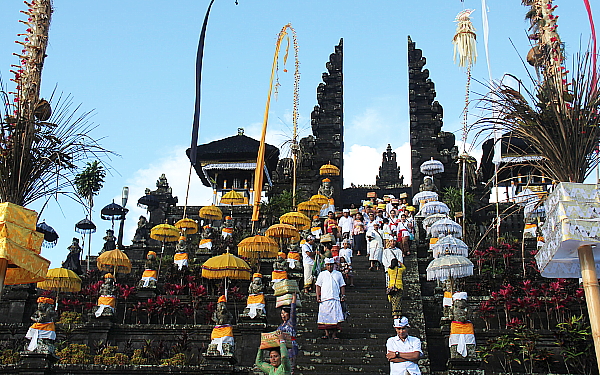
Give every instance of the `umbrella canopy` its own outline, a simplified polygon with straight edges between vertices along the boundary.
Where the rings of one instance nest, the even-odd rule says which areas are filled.
[[[302,213],[298,212],[288,212],[280,217],[280,222],[284,224],[288,224],[294,226],[298,230],[309,230],[311,222],[310,218]]]
[[[159,201],[157,197],[153,195],[148,194],[138,199],[137,206],[149,210],[151,210],[158,207],[159,205]]]
[[[448,235],[444,237],[439,239],[436,244],[432,246],[433,254],[434,259],[440,256],[449,255],[459,255],[467,257],[469,249],[467,245],[461,240],[457,238],[452,235]]]
[[[321,205],[313,201],[306,201],[298,204],[297,209],[297,211],[302,213],[310,217],[314,214],[318,213],[321,209]]]
[[[462,227],[456,222],[448,218],[444,218],[435,222],[431,227],[430,232],[431,236],[436,237],[441,237],[449,235],[452,235],[458,238],[462,238]]]
[[[329,200],[326,196],[318,194],[317,195],[313,195],[310,200],[320,205],[321,206],[329,202]]]
[[[467,258],[459,255],[445,255],[431,261],[427,268],[427,280],[438,280],[443,281],[449,278],[460,278],[473,275],[474,264]]]
[[[320,175],[336,175],[336,176],[340,174],[340,169],[336,166],[332,164],[328,163],[320,167]]]
[[[175,227],[180,231],[186,234],[194,234],[198,232],[198,224],[195,220],[188,218],[184,218],[175,223]]]
[[[213,279],[226,278],[244,280],[250,280],[251,276],[251,268],[245,261],[227,252],[221,255],[210,258],[202,265],[202,277]]]
[[[156,226],[151,229],[150,238],[163,242],[174,242],[178,240],[180,236],[178,228],[174,226],[164,223],[166,224],[160,224]]]
[[[122,220],[127,212],[127,210],[123,207],[113,202],[101,209],[101,218],[104,220]]]
[[[423,202],[437,201],[439,198],[437,193],[433,191],[423,191],[414,195],[412,201],[414,206],[415,205],[420,205],[422,201]]]
[[[277,242],[271,238],[265,236],[257,235],[252,237],[248,237],[239,242],[238,247],[237,245],[239,255],[248,258],[254,258],[258,257],[263,258],[273,258],[277,257],[279,246]]]
[[[240,193],[234,190],[231,190],[225,194],[221,197],[220,202],[221,204],[234,205],[241,205],[245,203],[245,201],[244,196]]]
[[[428,216],[423,219],[423,224],[425,227],[429,227],[439,220],[449,217],[445,214],[440,214],[442,213],[438,214],[433,214]]]
[[[299,242],[300,236],[298,230],[294,226],[287,224],[283,224],[275,224],[271,226],[266,230],[265,234],[270,237],[287,239],[290,238],[294,239]]]
[[[44,244],[43,242],[44,247],[49,247],[47,248],[54,247],[57,243],[59,237],[58,233],[50,226],[44,222],[37,224],[36,229],[36,231],[41,233],[44,234]]]
[[[202,207],[199,211],[199,216],[204,219],[211,220],[221,220],[223,216],[222,211],[217,207],[213,205],[209,206]]]
[[[420,169],[421,173],[430,176],[444,172],[444,165],[439,161],[432,158],[430,159],[432,160],[425,161],[425,162],[421,164]]]
[[[448,214],[450,211],[449,207],[444,203],[442,202],[436,201],[432,201],[434,202],[428,202],[424,204],[421,208],[419,212],[419,215],[424,216],[429,216],[433,214]]]
[[[75,230],[77,233],[84,234],[88,234],[95,233],[96,231],[96,225],[90,220],[86,218],[81,220],[75,224]]]
[[[77,292],[81,290],[81,284],[82,282],[79,276],[72,271],[64,268],[49,269],[46,275],[45,280],[37,283],[37,288],[59,292]]]
[[[125,253],[117,249],[103,252],[97,259],[97,266],[100,270],[109,272],[120,273],[126,273],[126,274],[131,272],[131,262]]]

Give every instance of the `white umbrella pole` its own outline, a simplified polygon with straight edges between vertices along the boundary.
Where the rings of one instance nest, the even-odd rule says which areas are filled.
[[[578,252],[586,301],[595,349],[596,357],[598,366],[600,370],[600,290],[595,265],[594,256],[590,245],[583,245],[578,248]]]

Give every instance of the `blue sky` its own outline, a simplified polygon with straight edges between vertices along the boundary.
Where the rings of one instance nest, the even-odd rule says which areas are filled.
[[[427,58],[427,66],[436,85],[437,98],[444,107],[444,130],[459,133],[464,97],[465,73],[453,63],[451,41],[455,31],[454,17],[464,8],[474,8],[473,21],[478,33],[479,60],[473,71],[474,78],[484,82],[488,77],[483,46],[480,0],[426,0],[415,2],[384,0],[370,2],[346,0],[238,0],[215,0],[208,27],[204,63],[202,113],[199,141],[203,143],[235,134],[239,126],[245,128],[246,134],[258,138],[262,121],[275,42],[278,31],[290,21],[298,34],[300,69],[300,135],[307,136],[310,128],[310,113],[316,102],[316,89],[330,54],[340,38],[344,38],[345,166],[345,185],[374,183],[382,153],[389,142],[397,152],[403,174],[409,177],[407,38],[409,34]],[[47,97],[56,85],[59,91],[72,94],[83,110],[94,110],[93,122],[99,125],[93,134],[102,139],[102,145],[118,154],[109,161],[112,169],[96,202],[93,219],[99,230],[94,236],[92,252],[98,252],[102,245],[101,237],[110,224],[99,219],[99,209],[114,199],[119,203],[122,186],[129,186],[132,193],[127,207],[132,209],[126,227],[125,244],[130,243],[137,217],[144,212],[134,205],[146,187],[154,189],[157,178],[164,172],[180,201],[184,201],[188,164],[183,152],[189,145],[194,99],[194,66],[198,37],[208,0],[146,1],[104,1],[56,0],[42,82],[42,95]],[[517,1],[488,0],[490,31],[491,64],[494,78],[500,78],[506,71],[525,78],[525,70],[519,56],[526,56],[529,46],[526,36],[525,8]],[[66,256],[75,223],[84,217],[83,208],[61,197],[58,204],[51,202],[41,216],[61,235],[58,246],[42,252],[57,268]],[[19,11],[25,7],[22,1],[3,0],[0,6],[0,72],[5,83],[10,77],[10,64],[17,62],[12,53],[21,49],[14,42],[24,29]],[[560,35],[566,43],[569,56],[578,51],[580,43],[587,47],[590,31],[583,0],[556,0]],[[269,142],[279,146],[291,133],[293,66],[289,60],[287,73],[280,72],[281,90],[277,101],[272,103],[268,133]],[[193,175],[190,204],[208,204],[211,192]],[[483,86],[473,83],[473,97],[484,92]],[[600,1],[594,0],[591,6],[600,13]],[[37,210],[41,203],[30,206]]]

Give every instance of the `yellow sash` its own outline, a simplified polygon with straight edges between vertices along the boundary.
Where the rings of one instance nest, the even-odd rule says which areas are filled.
[[[156,270],[152,270],[146,269],[143,273],[142,277],[145,278],[143,277],[155,278],[156,280],[157,276],[157,272]]]
[[[473,324],[470,322],[465,323],[461,322],[453,321],[451,324],[451,329],[450,334],[474,334],[474,331]]]
[[[116,299],[115,297],[101,296],[98,299],[97,304],[98,306],[102,305],[106,305],[110,306],[114,308],[116,307]]]
[[[275,280],[283,279],[287,279],[287,272],[285,271],[278,271],[276,270],[272,272],[272,279]]]
[[[55,331],[55,324],[51,322],[52,323],[34,323],[30,328],[39,330],[48,331]]]
[[[225,337],[233,337],[233,327],[229,325],[224,325],[226,326],[215,326],[212,331],[211,335],[211,339],[213,339]]]
[[[247,303],[248,305],[253,304],[265,304],[265,299],[264,294],[258,294],[256,295],[249,295],[247,299]]]
[[[188,254],[186,253],[177,253],[175,254],[174,255],[174,259],[175,261],[182,260],[187,260],[188,258]]]

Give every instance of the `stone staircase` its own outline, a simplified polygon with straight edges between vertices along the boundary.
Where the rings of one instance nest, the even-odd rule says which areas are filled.
[[[298,335],[297,340],[300,346],[300,353],[296,362],[296,373],[301,375],[334,373],[345,374],[360,372],[367,374],[389,374],[389,364],[385,357],[385,344],[388,337],[396,335],[392,325],[391,310],[385,291],[385,275],[383,271],[370,272],[368,259],[363,256],[354,258],[355,288],[347,287],[346,292],[350,315],[347,321],[343,323],[343,330],[338,334],[339,340],[321,340],[322,332],[317,330],[317,316],[318,308],[314,294],[303,296],[303,305],[298,314]],[[424,341],[424,322],[420,300],[420,286],[416,258],[412,256],[406,260],[407,271],[404,278],[405,292],[406,299],[403,303],[403,313],[411,319],[412,330],[409,334],[418,336]],[[425,360],[420,362],[423,373],[428,373],[428,367]]]

